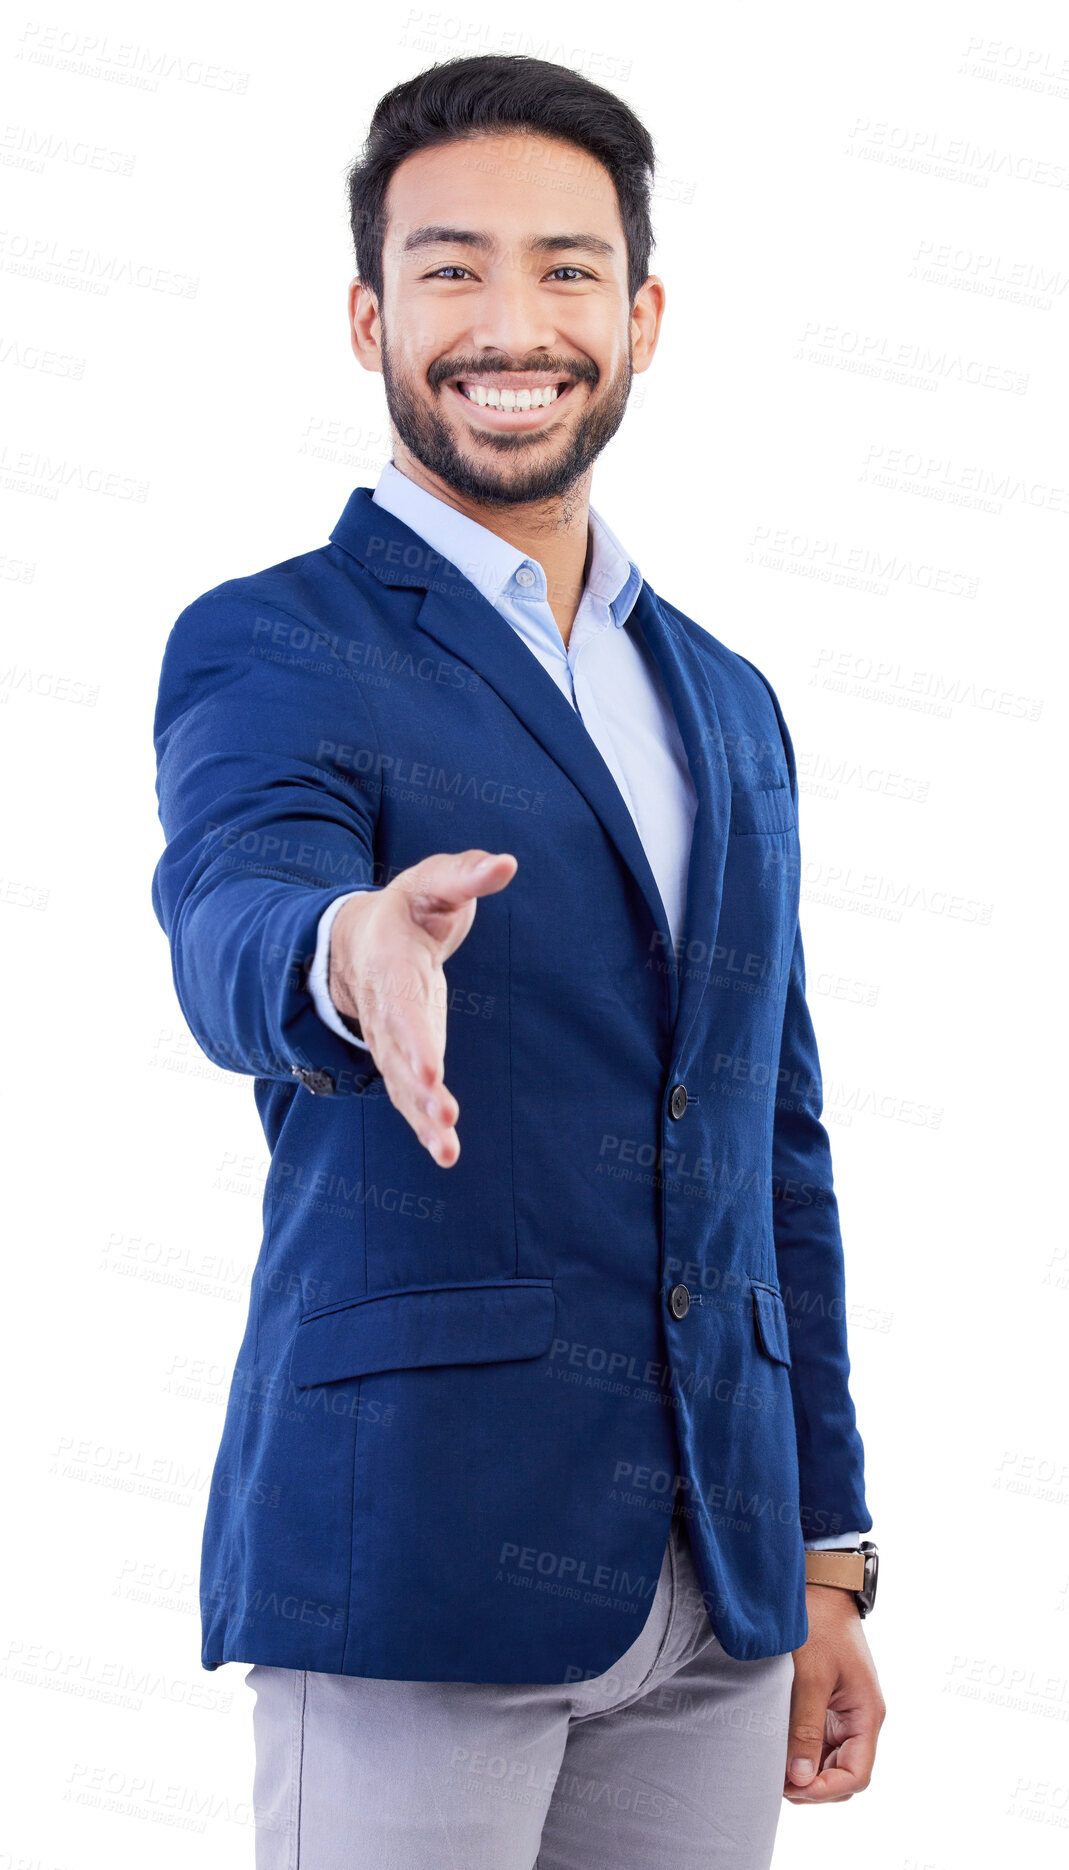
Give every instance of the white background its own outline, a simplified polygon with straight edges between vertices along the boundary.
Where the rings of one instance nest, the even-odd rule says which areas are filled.
[[[1059,5],[722,6],[695,23],[680,8],[619,7],[569,3],[467,10],[187,1],[10,14],[3,32],[2,388],[7,415],[0,473],[6,831],[0,910],[7,998],[6,1580],[0,1645],[9,1728],[0,1867],[252,1866],[250,1695],[241,1665],[202,1671],[195,1585],[205,1499],[257,1247],[266,1153],[248,1080],[211,1066],[185,1031],[149,889],[159,851],[151,722],[164,640],[177,612],[208,587],[324,543],[354,485],[373,486],[388,447],[382,387],[350,354],[344,301],[352,272],[343,178],[383,90],[456,51],[523,51],[569,63],[622,94],[648,125],[660,153],[653,266],[668,288],[662,344],[595,476],[593,498],[656,589],[770,675],[790,724],[802,774],[803,928],[847,1254],[853,1381],[883,1572],[878,1612],[866,1625],[889,1706],[872,1787],[825,1811],[784,1806],[776,1866],[822,1865],[858,1852],[884,1870],[941,1870],[1060,1858],[1069,1824],[1065,1376],[1069,1283],[1061,1163],[1061,813],[1067,493],[1065,367],[1069,294],[1069,17]]]

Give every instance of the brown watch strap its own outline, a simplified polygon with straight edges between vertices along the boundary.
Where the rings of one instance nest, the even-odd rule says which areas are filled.
[[[828,1585],[855,1592],[863,1589],[865,1577],[865,1554],[860,1551],[825,1549],[805,1551],[805,1569],[806,1583]]]

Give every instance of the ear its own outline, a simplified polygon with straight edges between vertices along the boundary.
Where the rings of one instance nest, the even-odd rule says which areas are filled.
[[[354,354],[366,370],[382,374],[381,343],[381,323],[377,301],[369,288],[365,287],[359,277],[354,277],[348,289],[348,310],[351,344]]]
[[[665,306],[665,289],[660,277],[651,274],[637,293],[631,315],[632,349],[632,368],[637,375],[648,369],[655,353]]]

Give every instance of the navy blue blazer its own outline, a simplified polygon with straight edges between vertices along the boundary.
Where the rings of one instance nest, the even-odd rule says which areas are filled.
[[[511,628],[459,571],[357,487],[325,546],[214,587],[180,613],[165,647],[155,724],[159,809],[166,840],[151,886],[183,1015],[216,1065],[250,1076],[271,1156],[263,1203],[263,1234],[207,1507],[200,1569],[204,1667],[231,1660],[380,1678],[546,1683],[606,1672],[631,1644],[649,1613],[678,1489],[712,1628],[731,1657],[766,1658],[806,1641],[803,1539],[871,1525],[848,1375],[843,1255],[799,929],[798,785],[792,745],[776,696],[761,673],[644,586],[632,617],[664,675],[698,794],[684,927],[677,951],[633,819],[582,721]],[[439,1168],[392,1105],[372,1060],[323,1025],[306,987],[320,913],[335,894],[390,878],[432,852],[476,847],[515,853],[519,870],[502,893],[479,901],[472,930],[448,963],[447,1081],[460,1103],[458,1164]]]

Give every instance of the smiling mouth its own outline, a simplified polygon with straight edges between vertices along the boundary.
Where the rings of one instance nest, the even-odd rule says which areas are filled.
[[[566,400],[576,386],[572,379],[542,379],[502,378],[500,372],[496,378],[471,377],[451,380],[448,387],[463,400],[468,410],[497,426],[521,427],[534,425],[544,418],[547,411]]]

